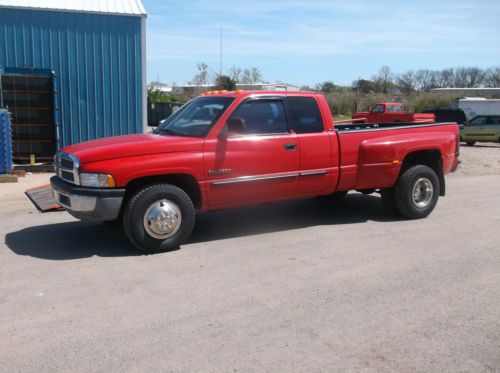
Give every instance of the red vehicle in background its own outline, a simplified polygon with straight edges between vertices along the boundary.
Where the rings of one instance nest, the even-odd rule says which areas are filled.
[[[435,120],[435,114],[426,113],[406,113],[404,107],[401,103],[378,103],[373,106],[370,112],[359,112],[352,114],[352,120],[361,123],[395,123],[399,122],[414,123],[433,123]]]
[[[445,195],[445,174],[454,171],[458,162],[459,136],[457,123],[424,124],[410,123],[345,124],[335,125],[326,99],[319,93],[274,91],[232,92],[221,91],[203,95],[190,101],[164,121],[153,134],[140,134],[96,140],[70,146],[59,151],[55,158],[56,175],[50,179],[56,200],[71,214],[80,220],[122,222],[126,234],[133,244],[147,252],[167,251],[187,242],[193,229],[196,209],[205,211],[298,198],[325,196],[342,197],[352,189],[366,194],[379,192],[385,205],[409,219],[425,218],[435,208],[439,196]]]

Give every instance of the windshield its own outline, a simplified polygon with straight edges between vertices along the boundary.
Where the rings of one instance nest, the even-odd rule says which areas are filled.
[[[159,127],[153,132],[181,136],[202,137],[206,136],[211,128],[222,115],[229,105],[234,101],[234,97],[200,97],[190,101],[174,113],[164,120],[160,122]]]

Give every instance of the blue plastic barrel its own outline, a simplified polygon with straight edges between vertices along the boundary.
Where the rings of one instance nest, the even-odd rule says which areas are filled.
[[[8,111],[4,109],[0,109],[0,174],[10,174],[12,170],[12,140],[11,135],[10,116]]]

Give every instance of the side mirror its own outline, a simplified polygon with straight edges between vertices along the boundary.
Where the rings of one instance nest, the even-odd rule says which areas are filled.
[[[227,131],[231,134],[241,134],[246,132],[246,124],[244,118],[234,117],[233,118],[229,118],[226,122]]]

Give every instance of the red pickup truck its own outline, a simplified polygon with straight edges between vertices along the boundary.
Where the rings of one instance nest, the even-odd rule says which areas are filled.
[[[427,113],[406,113],[404,107],[401,103],[376,103],[369,112],[359,112],[352,114],[352,119],[357,122],[364,123],[386,123],[390,122],[395,123],[399,122],[424,123],[433,123],[435,120],[435,115]]]
[[[193,228],[196,208],[204,211],[297,198],[320,196],[343,197],[350,189],[366,193],[381,192],[383,203],[408,218],[424,218],[433,210],[439,197],[445,194],[444,174],[455,170],[458,160],[459,143],[458,126],[454,123],[428,124],[342,124],[335,127],[327,101],[321,94],[309,92],[228,92],[222,91],[195,98],[174,113],[152,134],[141,134],[107,138],[73,145],[59,151],[55,157],[56,176],[50,178],[55,198],[73,216],[82,220],[99,221],[121,221],[130,241],[145,252],[159,252],[173,249],[188,241]]]

